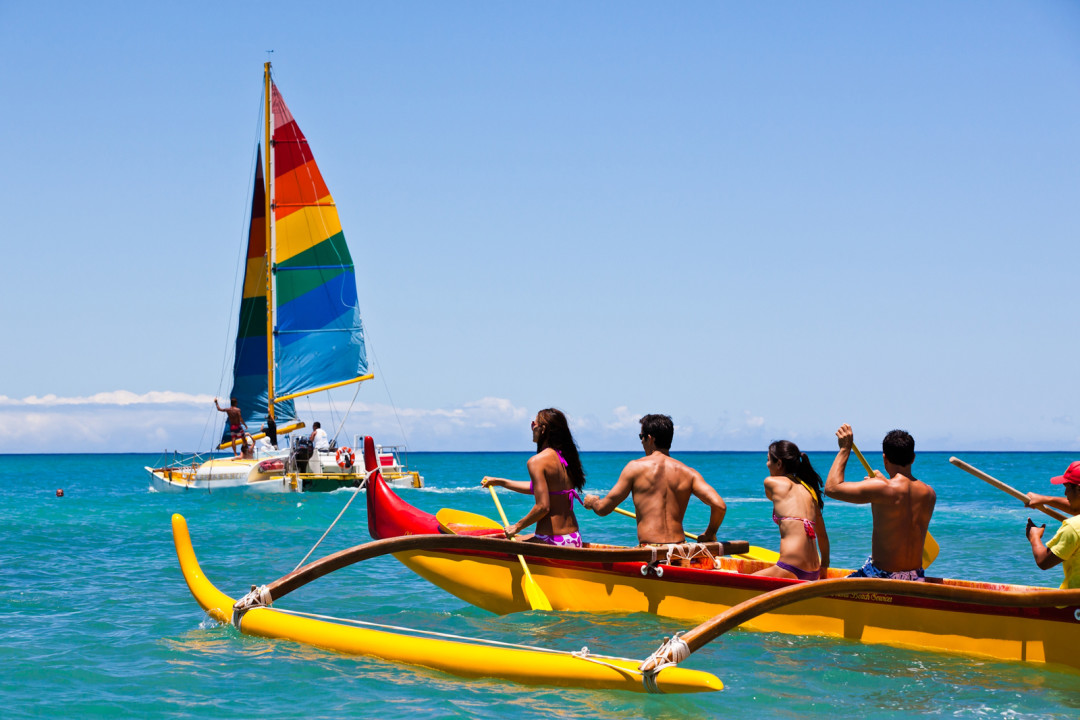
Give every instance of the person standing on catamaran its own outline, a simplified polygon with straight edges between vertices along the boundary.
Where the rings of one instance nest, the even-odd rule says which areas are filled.
[[[549,408],[540,411],[531,425],[533,439],[538,452],[526,462],[531,482],[516,481],[495,477],[484,477],[481,482],[483,487],[500,486],[516,492],[533,495],[535,499],[534,507],[520,520],[507,528],[508,538],[513,536],[536,522],[536,532],[530,541],[562,546],[583,547],[577,520],[573,510],[573,501],[581,498],[580,492],[585,484],[585,474],[581,464],[578,450],[564,414],[557,409]]]
[[[692,494],[710,507],[710,520],[705,532],[697,537],[700,542],[713,542],[726,513],[726,505],[719,493],[705,481],[700,473],[669,455],[674,429],[673,421],[668,415],[650,414],[641,418],[639,437],[646,455],[627,464],[611,491],[603,499],[593,495],[586,496],[584,506],[602,516],[608,515],[628,496],[632,494],[636,510],[638,540],[641,545],[667,545],[685,542],[682,522]]]
[[[243,442],[247,427],[244,421],[236,398],[232,398],[228,408],[221,408],[216,397],[214,401],[217,410],[226,414],[230,430],[231,446],[235,457],[241,455],[237,445]]]
[[[1060,589],[1080,588],[1080,461],[1074,461],[1063,475],[1051,479],[1051,483],[1064,485],[1065,498],[1028,493],[1028,506],[1048,505],[1070,513],[1074,516],[1065,519],[1050,541],[1043,545],[1042,538],[1046,525],[1037,525],[1028,517],[1026,531],[1036,564],[1040,569],[1047,570],[1063,563],[1064,577]]]
[[[843,424],[836,433],[840,448],[827,477],[824,492],[829,498],[856,504],[871,504],[873,518],[872,553],[863,566],[848,576],[924,581],[923,552],[928,528],[936,502],[936,494],[933,488],[912,476],[911,466],[915,459],[914,438],[904,430],[891,430],[883,440],[883,458],[887,475],[877,471],[862,481],[845,482],[845,469],[855,442],[851,425]]]

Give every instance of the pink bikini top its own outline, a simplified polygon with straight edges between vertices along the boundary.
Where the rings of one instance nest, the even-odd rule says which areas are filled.
[[[558,491],[549,491],[549,495],[555,495],[568,496],[572,507],[574,499],[583,504],[583,499],[578,491],[571,487],[570,489]],[[560,462],[564,467],[568,467],[568,463],[559,450],[555,450]],[[533,493],[533,483],[530,479],[529,491]]]

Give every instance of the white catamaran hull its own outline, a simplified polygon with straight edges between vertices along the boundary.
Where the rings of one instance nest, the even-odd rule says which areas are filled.
[[[331,490],[351,487],[366,480],[368,475],[363,469],[354,465],[344,468],[336,465],[336,452],[319,452],[317,461],[307,463],[307,472],[283,473],[283,465],[289,454],[287,450],[274,452],[251,459],[236,457],[214,458],[198,465],[157,468],[145,467],[146,471],[150,474],[154,490],[162,492],[241,490],[265,493],[278,493]],[[419,473],[405,469],[391,453],[384,452],[379,456],[382,463],[383,479],[392,486],[400,488],[423,488],[424,480]],[[278,463],[268,464],[268,460],[282,460]]]

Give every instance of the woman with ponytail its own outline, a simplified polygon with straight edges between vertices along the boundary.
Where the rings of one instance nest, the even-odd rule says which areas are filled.
[[[790,441],[776,441],[769,446],[767,465],[770,475],[764,482],[767,497],[773,502],[773,518],[780,530],[780,557],[776,564],[754,574],[807,580],[814,580],[827,577],[829,562],[829,543],[822,512],[823,504],[822,479],[812,467],[806,454]]]
[[[493,477],[484,477],[482,486],[501,486],[516,492],[534,495],[534,507],[521,520],[508,527],[508,535],[512,536],[536,522],[536,533],[530,541],[556,545],[583,546],[573,508],[573,500],[582,498],[580,493],[585,483],[585,475],[581,465],[578,450],[570,431],[565,415],[555,408],[540,410],[532,424],[533,440],[536,444],[537,452],[526,464],[531,479],[528,483]]]

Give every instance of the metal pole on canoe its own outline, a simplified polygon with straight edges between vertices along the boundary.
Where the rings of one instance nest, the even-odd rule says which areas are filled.
[[[923,568],[929,567],[936,559],[939,553],[940,549],[938,544],[928,530],[925,537],[922,558],[922,564]],[[870,465],[856,445],[853,443],[852,448],[857,457],[867,473],[870,477],[874,477],[874,472]]]
[[[1027,506],[1041,511],[1053,518],[1060,521],[1066,520],[1068,516],[1054,509],[1043,506],[1028,505],[1028,499],[1026,494],[955,457],[950,457],[949,462],[955,466],[969,473],[1021,501]]]
[[[553,609],[548,599],[533,577],[523,556],[517,555],[524,573],[522,583],[525,595],[532,609],[549,611]],[[511,537],[508,531],[509,523],[506,515],[497,496],[494,486],[489,484],[488,488],[501,518],[508,537]]]

